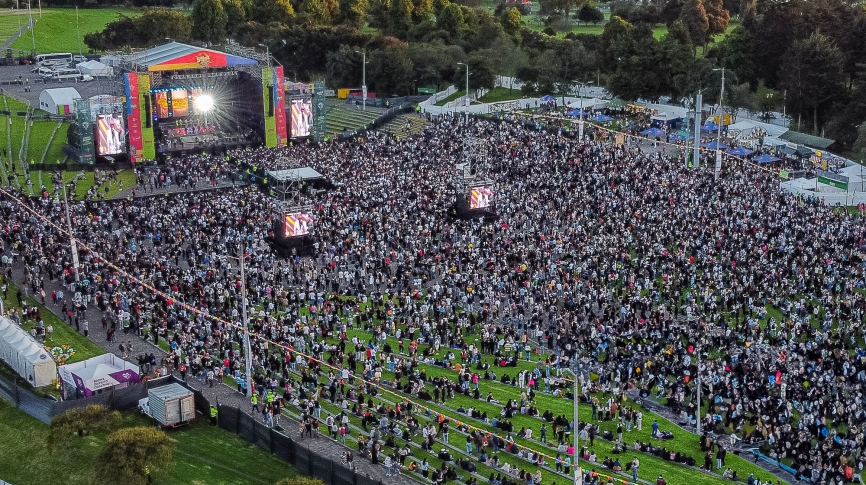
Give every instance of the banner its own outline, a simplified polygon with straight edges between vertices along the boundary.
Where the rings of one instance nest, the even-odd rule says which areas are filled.
[[[276,146],[281,147],[286,145],[288,140],[287,121],[285,101],[285,82],[283,66],[275,66],[274,71],[275,101],[275,108],[274,108],[276,128]]]
[[[138,77],[137,73],[127,73],[124,75],[126,83],[126,97],[127,125],[130,157],[131,163],[136,163],[142,161],[143,150],[142,129],[142,122],[139,91]]]
[[[147,99],[150,95],[151,83],[150,75],[146,74],[138,74],[139,101],[139,111],[142,122],[142,126],[141,130],[142,136],[142,146],[141,159],[152,160],[156,158],[156,154],[154,139],[154,132],[152,120],[148,119],[149,114],[146,108],[149,103]]]
[[[274,73],[272,68],[264,68],[262,71],[262,83],[263,105],[264,123],[265,129],[264,138],[266,147],[276,147],[277,141],[276,127],[275,108],[276,99],[274,97]]]

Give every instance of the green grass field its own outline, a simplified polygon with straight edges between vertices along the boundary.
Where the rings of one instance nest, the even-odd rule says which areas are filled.
[[[16,11],[12,9],[0,9],[0,38],[4,41],[13,35],[22,27],[27,25],[28,18],[26,10],[22,11]]]
[[[175,465],[170,472],[153,476],[153,483],[163,485],[271,485],[281,479],[298,475],[297,470],[277,458],[229,433],[211,425],[200,415],[190,426],[167,432],[176,445]],[[72,445],[65,449],[49,451],[46,444],[49,427],[0,399],[0,442],[15,446],[6,446],[0,456],[0,477],[16,485],[41,485],[48,481],[70,485],[91,485],[95,480],[93,470],[96,457],[103,447],[107,433],[100,433],[82,438],[73,438]],[[120,427],[147,426],[152,424],[136,413],[125,413]]]
[[[78,22],[77,27],[75,9],[43,8],[41,19],[36,10],[32,13],[37,22],[34,29],[35,39],[35,51],[44,53],[51,52],[88,52],[88,47],[84,45],[83,38],[86,34],[103,30],[106,25],[117,18],[120,13],[131,16],[135,15],[133,10],[118,8],[79,9]],[[33,41],[29,33],[19,38],[12,44],[12,48],[28,51],[33,50]],[[15,27],[12,32],[18,29],[16,15],[0,16],[0,31]]]
[[[483,103],[488,103],[513,100],[522,98],[523,95],[521,91],[502,87],[496,87],[487,92],[487,93],[478,100]]]

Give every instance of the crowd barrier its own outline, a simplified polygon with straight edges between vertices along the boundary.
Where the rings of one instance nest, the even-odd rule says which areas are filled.
[[[219,405],[218,410],[218,421],[219,427],[236,435],[248,442],[268,451],[295,467],[300,473],[319,479],[327,485],[383,485],[381,482],[359,474],[327,457],[322,456],[298,443],[288,436],[287,432],[278,427],[270,428],[264,424],[255,420],[253,416],[233,406]]]

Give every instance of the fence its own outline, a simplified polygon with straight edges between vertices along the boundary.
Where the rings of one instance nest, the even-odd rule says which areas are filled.
[[[126,388],[118,389],[113,388],[91,397],[64,401],[57,401],[53,399],[40,396],[20,386],[16,382],[0,375],[0,396],[28,414],[46,423],[50,423],[52,417],[74,408],[95,404],[101,404],[118,411],[123,411],[135,408],[138,404],[139,400],[147,397],[149,389],[173,383],[177,383],[185,387],[194,393],[196,409],[204,413],[208,412],[210,404],[200,391],[173,376],[149,380]]]
[[[218,412],[218,421],[220,428],[232,432],[246,441],[268,451],[297,468],[300,473],[314,477],[329,485],[382,485],[382,482],[358,474],[326,457],[320,455],[296,442],[278,428],[269,428],[265,425],[256,421],[254,417],[235,407],[220,404]]]

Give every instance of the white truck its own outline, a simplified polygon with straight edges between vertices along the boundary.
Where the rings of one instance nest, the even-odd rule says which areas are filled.
[[[174,427],[187,424],[195,418],[195,405],[193,392],[178,384],[174,383],[154,388],[148,390],[148,397],[139,400],[139,409],[145,414],[157,421],[159,428],[166,427]]]

